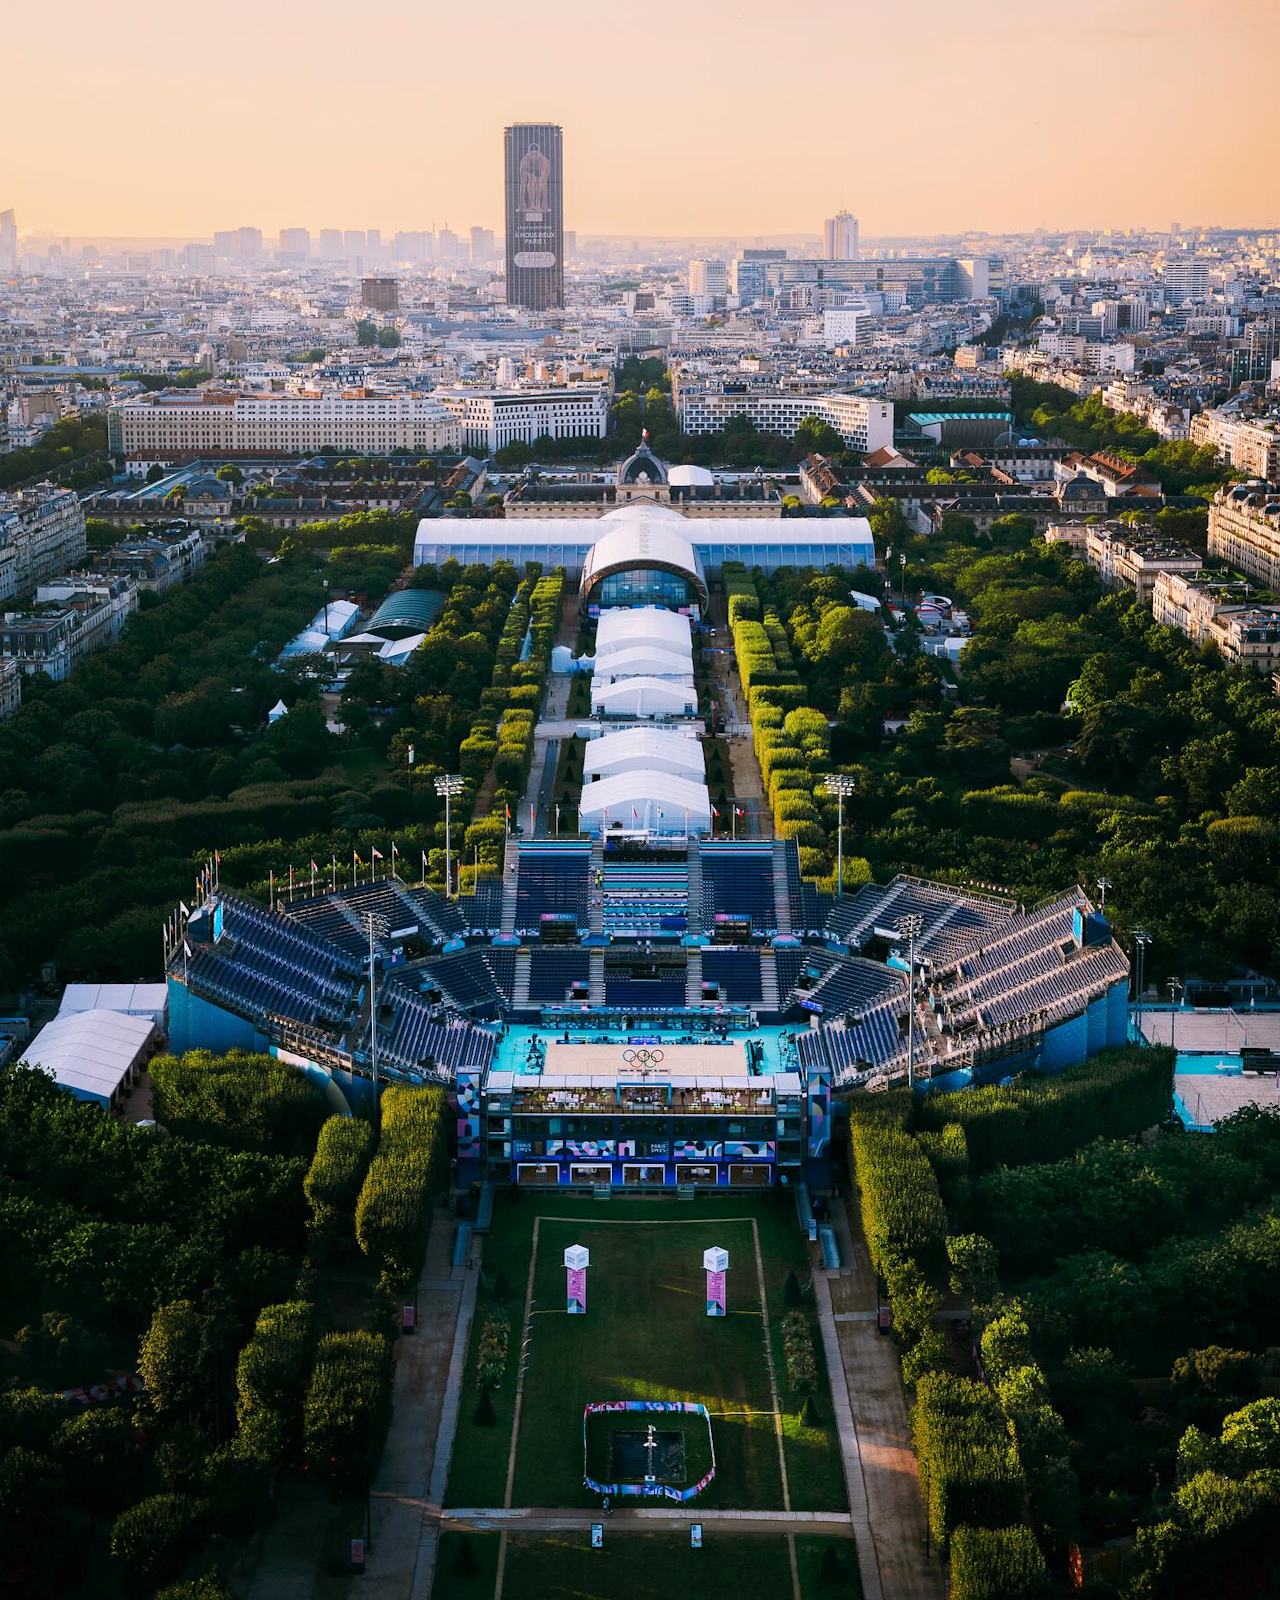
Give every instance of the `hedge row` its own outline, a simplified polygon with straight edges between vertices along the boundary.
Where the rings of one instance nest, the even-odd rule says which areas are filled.
[[[887,1122],[860,1117],[851,1106],[850,1137],[854,1176],[859,1192],[862,1223],[872,1263],[878,1273],[886,1277],[898,1260],[909,1259],[921,1262],[940,1257],[946,1236],[947,1221],[934,1171],[919,1143],[906,1131]]]
[[[318,1347],[304,1414],[304,1447],[308,1469],[315,1479],[326,1484],[337,1500],[352,1500],[366,1491],[376,1470],[390,1414],[391,1364],[389,1344],[382,1335],[363,1331],[326,1334]]]
[[[335,1252],[353,1242],[354,1209],[362,1187],[373,1150],[374,1134],[371,1124],[359,1118],[335,1114],[322,1126],[311,1166],[304,1181],[304,1191],[312,1209],[309,1237],[311,1258],[318,1262],[330,1259]]]
[[[939,1130],[947,1123],[959,1124],[966,1132],[970,1172],[976,1178],[998,1166],[1057,1161],[1097,1138],[1125,1137],[1163,1120],[1169,1113],[1172,1088],[1173,1053],[1166,1047],[1124,1047],[1106,1051],[1057,1075],[1040,1079],[1025,1075],[1017,1084],[969,1089],[962,1094],[920,1096],[915,1109],[916,1127]]]
[[[996,1397],[979,1383],[942,1372],[923,1375],[917,1385],[911,1425],[930,1530],[941,1554],[946,1553],[953,1532],[962,1525],[984,1528],[1008,1527],[1021,1521],[1026,1486],[1015,1447]]]
[[[311,1303],[300,1300],[264,1307],[258,1316],[253,1334],[239,1355],[236,1379],[237,1393],[236,1414],[242,1440],[262,1459],[277,1465],[296,1454],[301,1441],[302,1410],[311,1369],[313,1338]]]
[[[356,1205],[356,1236],[361,1250],[378,1268],[389,1290],[408,1289],[419,1271],[430,1222],[434,1186],[443,1137],[445,1102],[442,1088],[393,1085],[383,1090],[381,1108],[382,1131],[378,1150],[369,1167]]]
[[[992,1529],[963,1526],[956,1529],[952,1540],[950,1568],[951,1576],[950,1600],[1046,1600],[1050,1592],[1049,1580],[1043,1557],[1029,1530],[1021,1525]]]
[[[508,1360],[510,1327],[509,1319],[504,1312],[493,1310],[486,1315],[482,1325],[476,1353],[477,1383],[481,1389],[490,1389],[500,1384],[505,1374]]]

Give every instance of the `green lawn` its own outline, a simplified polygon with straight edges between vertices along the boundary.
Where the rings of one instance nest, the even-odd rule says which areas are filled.
[[[782,1535],[710,1535],[702,1550],[692,1550],[687,1535],[618,1533],[606,1522],[604,1548],[593,1550],[584,1534],[509,1537],[503,1589],[504,1600],[674,1600],[719,1600],[734,1594],[758,1600],[790,1600],[792,1589],[786,1537]],[[847,1600],[833,1586],[830,1600]],[[455,1591],[469,1600],[479,1591]]]
[[[850,1538],[831,1539],[825,1536],[797,1535],[795,1541],[802,1600],[861,1600],[862,1593],[855,1542]],[[825,1552],[830,1544],[835,1546],[844,1577],[839,1580],[824,1580],[821,1575],[821,1566]]]
[[[781,1474],[762,1333],[752,1220],[757,1224],[764,1263],[771,1340],[783,1412],[784,1448],[793,1509],[844,1509],[847,1499],[826,1388],[817,1398],[826,1427],[801,1427],[798,1398],[787,1394],[780,1336],[783,1288],[788,1270],[807,1271],[807,1247],[796,1229],[793,1209],[780,1197],[706,1199],[695,1207],[672,1201],[585,1201],[551,1195],[500,1203],[485,1251],[485,1273],[509,1282],[512,1349],[508,1374],[493,1396],[497,1422],[487,1427],[475,1424],[474,1343],[487,1306],[482,1291],[467,1370],[447,1497],[450,1505],[501,1505],[504,1498],[522,1315],[535,1216],[541,1216],[529,1360],[515,1470],[513,1505],[594,1505],[582,1482],[582,1416],[585,1403],[613,1399],[690,1399],[706,1404],[711,1415],[718,1476],[698,1502],[709,1507],[782,1508]],[[713,1243],[730,1249],[729,1316],[707,1319],[702,1250]],[[591,1248],[586,1317],[565,1314],[563,1251],[572,1242]]]

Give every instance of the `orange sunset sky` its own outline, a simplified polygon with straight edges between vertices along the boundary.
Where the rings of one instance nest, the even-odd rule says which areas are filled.
[[[744,236],[813,231],[841,204],[861,217],[863,237],[1070,227],[1280,224],[1280,0],[913,0],[910,5],[824,0],[792,8],[762,1],[648,0],[626,8],[596,0],[489,0],[475,7],[418,0],[224,0],[209,6],[161,0],[66,0],[10,8],[2,29],[9,158],[0,167],[0,208],[15,206],[21,230],[73,235],[200,237],[232,225],[411,228],[501,224],[501,127],[526,118],[561,121],[565,129],[566,225],[584,233]]]

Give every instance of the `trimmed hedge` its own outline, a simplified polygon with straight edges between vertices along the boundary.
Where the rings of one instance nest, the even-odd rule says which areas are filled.
[[[322,1260],[342,1245],[352,1243],[354,1211],[373,1151],[374,1133],[371,1124],[359,1118],[335,1115],[326,1122],[321,1129],[312,1163],[304,1183],[304,1190],[313,1212],[309,1233],[313,1257]]]
[[[1050,1590],[1048,1575],[1042,1555],[1029,1530],[1021,1525],[995,1529],[961,1526],[956,1529],[951,1546],[951,1600],[1047,1600]]]
[[[1017,1084],[969,1089],[962,1094],[925,1095],[916,1102],[916,1127],[940,1131],[949,1122],[963,1127],[967,1141],[970,1173],[976,1177],[998,1166],[1058,1160],[1099,1137],[1124,1137],[1165,1119],[1171,1106],[1173,1053],[1168,1047],[1130,1047],[1108,1050],[1055,1076],[1038,1079],[1026,1074]]]
[[[364,1331],[327,1334],[318,1347],[304,1414],[304,1445],[308,1469],[316,1480],[326,1483],[337,1500],[353,1499],[366,1491],[376,1470],[390,1415],[391,1375],[390,1347],[384,1336]]]
[[[818,1368],[809,1318],[804,1311],[796,1309],[785,1313],[781,1324],[788,1385],[795,1394],[811,1394],[818,1386]]]
[[[393,1085],[383,1091],[381,1109],[382,1133],[378,1151],[370,1165],[356,1205],[356,1236],[361,1250],[378,1267],[388,1287],[401,1290],[410,1286],[419,1271],[429,1228],[434,1186],[443,1136],[445,1100],[442,1088]]]
[[[947,1221],[935,1174],[923,1149],[910,1134],[885,1122],[851,1116],[850,1137],[854,1176],[859,1192],[862,1223],[873,1267],[884,1276],[895,1259],[906,1257],[921,1260],[941,1255],[947,1232]]]
[[[237,1394],[236,1413],[242,1439],[257,1456],[276,1465],[296,1452],[300,1442],[303,1405],[311,1369],[313,1307],[304,1300],[265,1306],[258,1316],[253,1335],[239,1355],[236,1378]]]
[[[1009,1527],[1021,1521],[1026,1486],[1011,1436],[996,1397],[980,1384],[948,1373],[930,1373],[919,1379],[911,1424],[930,1530],[940,1552],[945,1554],[954,1530],[963,1525],[987,1528]]]

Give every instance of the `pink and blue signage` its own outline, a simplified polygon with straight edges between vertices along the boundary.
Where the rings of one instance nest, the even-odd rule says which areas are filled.
[[[729,1252],[721,1247],[711,1247],[704,1251],[704,1265],[707,1280],[706,1299],[706,1313],[708,1317],[724,1317],[726,1313],[726,1275],[729,1264]]]
[[[567,1314],[572,1315],[582,1315],[586,1313],[586,1274],[590,1258],[588,1249],[580,1244],[565,1248],[564,1263],[567,1274]]]

